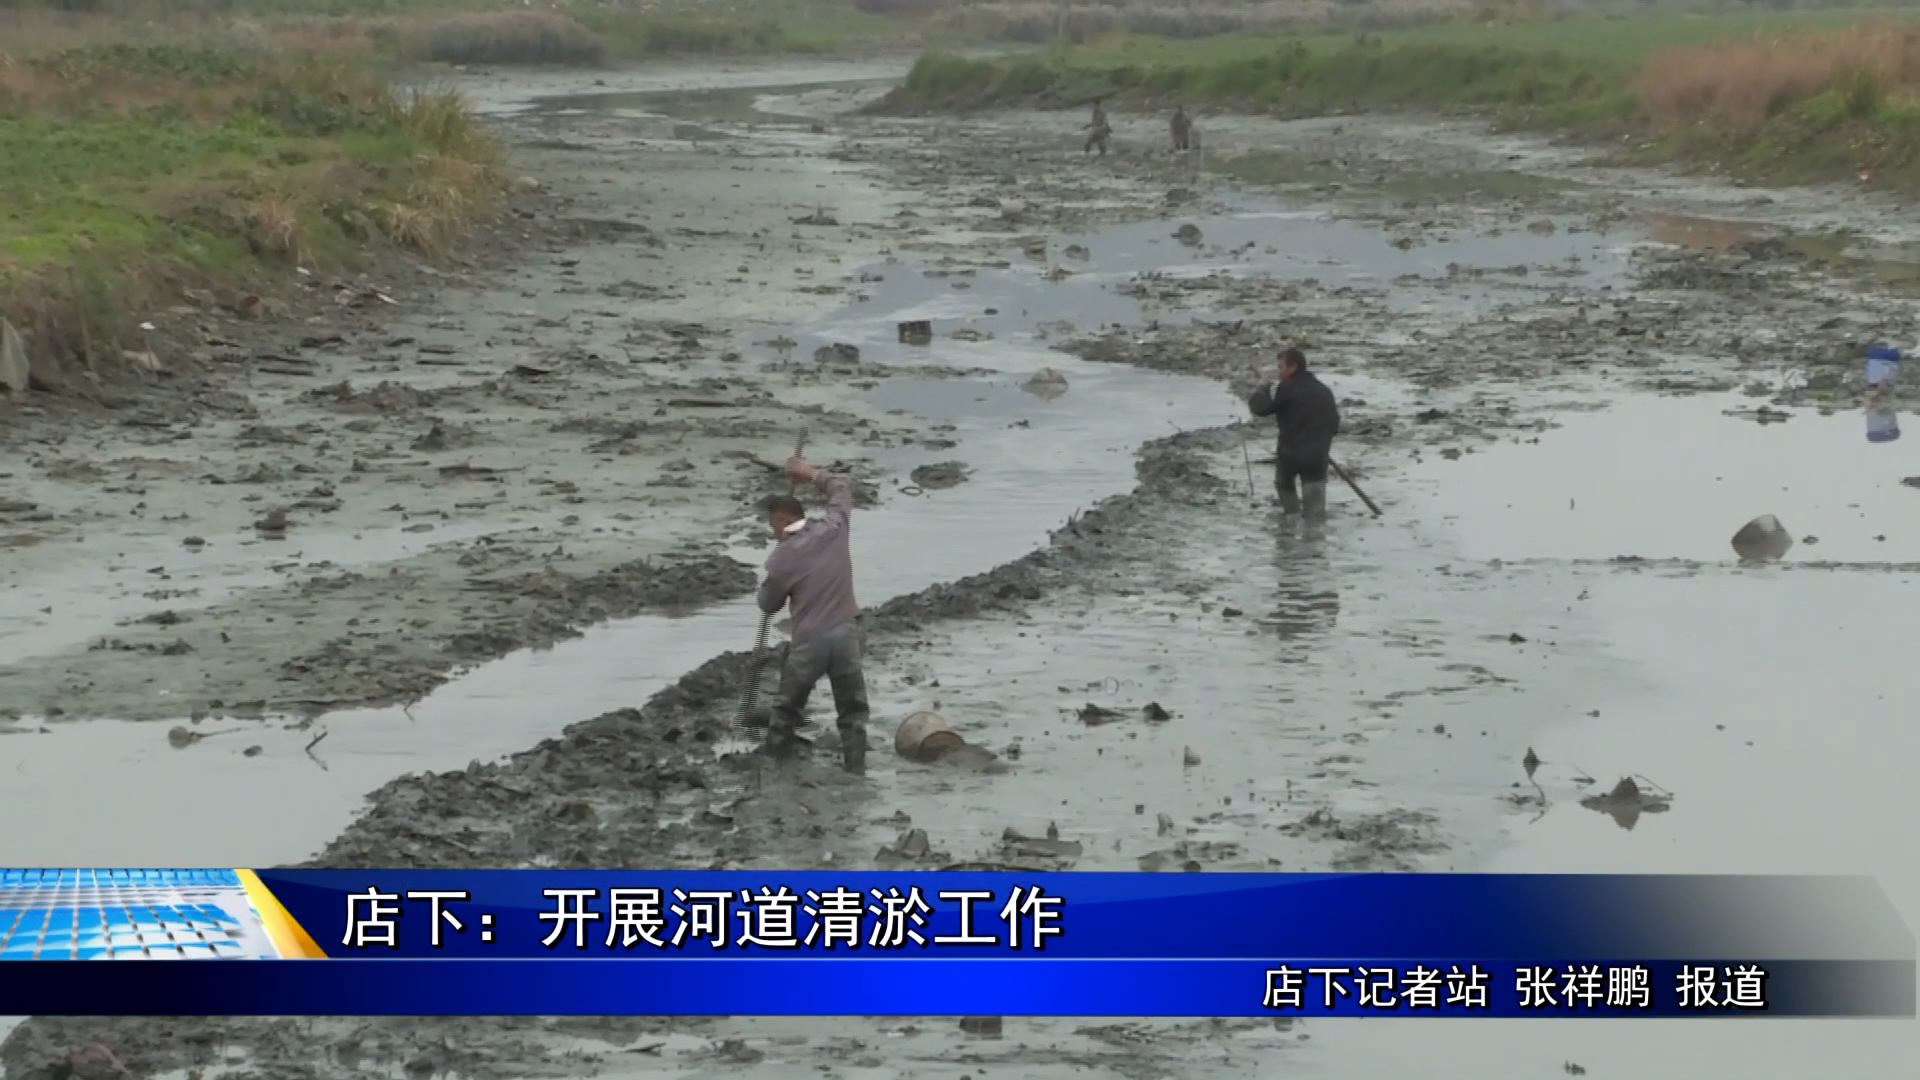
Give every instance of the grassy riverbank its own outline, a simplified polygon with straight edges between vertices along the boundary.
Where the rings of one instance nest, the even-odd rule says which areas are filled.
[[[81,7],[69,11],[45,0],[0,0],[0,49],[22,40],[40,49],[82,43],[130,26],[151,25],[172,33],[242,33],[283,47],[359,53],[390,61],[422,61],[464,65],[599,66],[646,58],[841,51],[920,42],[918,23],[858,9],[852,0],[641,0],[607,3],[596,0],[556,0],[533,7],[512,7],[493,0],[252,0],[244,6],[225,0],[77,0]]]
[[[1920,187],[1920,16],[1831,11],[1783,14],[1534,20],[1497,25],[1453,23],[1364,35],[1237,36],[1187,41],[1136,38],[988,62],[929,54],[882,108],[900,111],[938,111],[1010,106],[1071,107],[1103,94],[1140,107],[1165,107],[1177,100],[1210,109],[1298,115],[1385,109],[1486,109],[1517,125],[1562,129],[1591,136],[1640,135],[1654,153],[1708,155],[1774,179],[1826,176],[1863,167]]]
[[[269,49],[210,39],[199,43],[102,42],[29,55],[0,51],[0,312],[27,337],[36,381],[53,388],[122,359],[120,345],[140,337],[133,329],[159,306],[198,287],[220,295],[267,295],[304,271],[345,268],[375,250],[398,247],[433,256],[456,242],[502,188],[497,150],[452,92],[401,94],[351,55]]]

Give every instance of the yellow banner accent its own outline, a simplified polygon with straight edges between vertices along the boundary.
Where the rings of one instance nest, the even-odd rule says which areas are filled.
[[[269,937],[281,958],[292,959],[320,959],[328,956],[305,930],[251,869],[236,869],[235,873],[239,878]]]

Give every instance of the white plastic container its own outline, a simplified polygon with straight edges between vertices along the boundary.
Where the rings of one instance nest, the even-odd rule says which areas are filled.
[[[1896,411],[1890,403],[1881,402],[1869,406],[1866,410],[1866,440],[1871,443],[1883,443],[1895,441],[1901,436]]]
[[[1884,390],[1891,387],[1897,378],[1902,356],[1897,348],[1881,343],[1876,343],[1869,346],[1866,352],[1864,375],[1865,384],[1869,389]]]

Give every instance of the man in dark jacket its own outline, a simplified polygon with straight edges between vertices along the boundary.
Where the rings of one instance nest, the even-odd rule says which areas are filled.
[[[1170,122],[1173,149],[1176,153],[1188,151],[1191,147],[1191,138],[1192,122],[1182,105],[1177,105]]]
[[[1302,513],[1306,519],[1324,519],[1331,447],[1341,425],[1338,407],[1333,393],[1308,368],[1304,354],[1298,348],[1288,348],[1279,357],[1279,380],[1269,382],[1268,373],[1256,367],[1253,374],[1260,384],[1248,400],[1253,416],[1273,416],[1277,425],[1276,487],[1282,510],[1289,514]]]

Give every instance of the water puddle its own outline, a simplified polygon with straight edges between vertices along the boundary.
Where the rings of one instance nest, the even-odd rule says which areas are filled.
[[[1512,800],[1499,841],[1467,868],[1498,872],[1870,874],[1910,925],[1920,925],[1920,864],[1910,856],[1909,824],[1920,807],[1909,776],[1920,742],[1900,689],[1920,574],[1912,571],[1750,573],[1733,566],[1727,537],[1750,516],[1769,511],[1822,543],[1795,547],[1787,561],[1893,561],[1920,558],[1920,501],[1896,479],[1917,470],[1897,452],[1860,438],[1860,414],[1795,411],[1791,420],[1762,427],[1720,413],[1743,399],[1635,399],[1565,421],[1533,445],[1508,446],[1418,468],[1399,505],[1452,525],[1470,557],[1530,560],[1470,571],[1494,588],[1536,596],[1553,613],[1515,622],[1514,673],[1526,673],[1512,700],[1536,718],[1471,760],[1448,761],[1441,770],[1480,786],[1485,802]],[[1720,1075],[1905,1077],[1920,1030],[1914,1021],[1772,1025],[1527,1022],[1493,1027],[1445,1022],[1398,1025],[1387,1039],[1377,1023],[1312,1025],[1310,1076],[1556,1076],[1571,1061],[1592,1075],[1693,1078],[1707,1060]],[[1673,793],[1669,812],[1638,816],[1592,812],[1581,797],[1635,775]],[[1724,565],[1646,570],[1589,562],[1618,553],[1687,557]],[[1520,763],[1529,748],[1540,761],[1532,786]]]
[[[1605,641],[1623,676],[1603,685],[1556,662],[1547,673],[1572,719],[1533,737],[1547,812],[1528,807],[1511,818],[1506,849],[1480,868],[1495,872],[1868,874],[1875,877],[1910,926],[1920,924],[1920,864],[1911,857],[1910,821],[1919,810],[1910,775],[1920,744],[1896,675],[1910,664],[1906,628],[1920,590],[1920,574],[1803,574],[1758,576],[1714,569],[1693,577],[1594,571],[1561,571],[1534,586],[1557,596]],[[1445,1022],[1398,1025],[1387,1039],[1376,1024],[1313,1026],[1313,1076],[1429,1076],[1444,1080],[1555,1074],[1567,1061],[1596,1076],[1696,1078],[1707,1060],[1716,1075],[1890,1078],[1908,1076],[1920,1026],[1908,1021],[1727,1025],[1527,1021],[1492,1027]],[[1643,817],[1631,828],[1579,806],[1581,773],[1608,783],[1636,772],[1675,792],[1671,812]],[[1516,741],[1498,748],[1516,786],[1521,778]]]
[[[1730,396],[1628,398],[1599,411],[1565,413],[1554,418],[1562,425],[1530,442],[1472,452],[1455,461],[1432,460],[1414,469],[1407,481],[1441,500],[1470,557],[1512,560],[1540,558],[1608,559],[1617,556],[1732,561],[1731,537],[1742,525],[1760,514],[1775,514],[1798,540],[1786,562],[1920,562],[1920,497],[1900,481],[1919,470],[1899,446],[1862,437],[1876,417],[1864,410],[1823,414],[1807,408],[1780,415],[1791,418],[1765,424],[1725,414],[1754,408],[1753,399]]]

